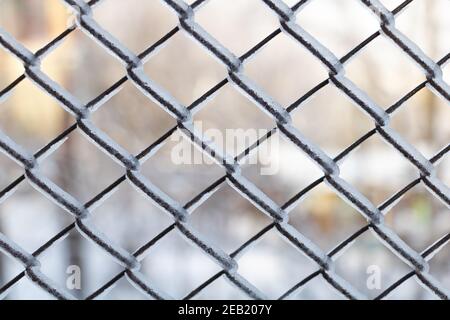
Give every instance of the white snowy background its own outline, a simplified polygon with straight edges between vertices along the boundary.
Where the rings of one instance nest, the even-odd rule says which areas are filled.
[[[286,107],[327,77],[326,69],[303,48],[285,35],[279,35],[245,64],[245,72],[280,103]],[[84,102],[88,102],[123,76],[126,72],[118,62],[78,29],[43,60],[42,67],[47,74]],[[144,64],[147,74],[187,106],[226,76],[226,68],[180,31]],[[333,157],[373,127],[373,122],[335,88],[328,85],[293,113],[294,125]],[[421,70],[387,39],[378,36],[346,65],[347,75],[380,105],[387,108],[425,79]],[[175,124],[168,114],[146,98],[131,83],[126,83],[121,91],[94,114],[93,122],[131,152],[137,153],[151,144]],[[123,170],[77,131],[54,153],[40,164],[46,175],[81,201],[86,202],[123,174]],[[73,119],[29,81],[25,79],[0,106],[0,129],[33,153],[73,123]],[[341,175],[377,205],[418,177],[417,170],[379,136],[373,136],[341,163]],[[272,230],[238,257],[239,273],[271,298],[277,298],[318,267]],[[220,270],[216,264],[173,230],[148,251],[141,269],[151,282],[173,297],[181,298]],[[131,252],[151,239],[174,221],[125,182],[107,201],[94,211],[93,222],[109,237]],[[276,16],[259,0],[212,0],[198,10],[195,20],[237,55],[241,55],[278,27]],[[219,190],[192,213],[192,223],[196,229],[227,252],[232,252],[272,221],[224,183]],[[48,200],[25,181],[0,207],[0,231],[31,253],[72,221],[71,216]],[[378,21],[356,0],[313,0],[298,16],[298,23],[340,57],[378,29]],[[104,0],[94,11],[94,17],[100,24],[137,54],[142,51],[178,24],[176,16],[158,0]],[[366,223],[363,217],[322,184],[309,193],[291,213],[290,223],[327,252]],[[369,297],[375,297],[411,269],[390,251],[369,230],[336,258],[336,272]],[[76,230],[39,256],[43,272],[61,285],[65,285],[68,265],[78,265],[81,269],[81,289],[72,292],[79,297],[86,297],[122,270],[109,256],[85,239]],[[450,231],[450,210],[420,184],[408,192],[386,215],[386,222],[415,250],[422,251]],[[392,126],[429,159],[450,142],[450,109],[448,103],[424,88],[392,115]],[[70,22],[70,13],[58,0],[0,0],[0,25],[34,52],[63,31]],[[260,175],[261,164],[243,164],[243,173],[281,206],[321,174],[320,170],[292,144],[279,138],[279,147],[266,157],[280,168],[274,176]],[[170,139],[143,167],[143,174],[183,205],[225,173],[219,166],[206,164],[176,165],[170,158],[176,142]],[[397,17],[397,26],[436,62],[450,52],[450,0],[415,0]],[[230,85],[226,85],[195,117],[206,129],[271,129],[275,123]],[[296,299],[343,298],[328,284],[318,276],[290,297]],[[450,247],[449,243],[430,260],[430,273],[450,290]],[[194,298],[247,298],[222,276]],[[7,299],[47,299],[52,297],[24,277],[8,292]],[[22,65],[0,48],[0,91],[22,73]],[[413,277],[396,289],[389,297],[399,299],[435,299]],[[137,299],[146,298],[123,278],[102,299]],[[22,173],[21,168],[0,153],[0,189],[4,188]],[[19,263],[0,252],[0,287],[23,270]],[[377,265],[381,271],[381,289],[367,289],[367,267]],[[450,185],[450,159],[448,154],[437,165],[438,177]],[[401,0],[382,0],[389,9],[395,8]],[[450,82],[449,66],[443,68],[445,81]]]

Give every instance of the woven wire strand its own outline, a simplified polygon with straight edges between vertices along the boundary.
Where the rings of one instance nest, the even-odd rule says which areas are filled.
[[[74,217],[74,222],[62,230],[31,254],[0,233],[0,249],[22,263],[25,269],[0,289],[0,296],[4,296],[24,275],[58,299],[75,299],[72,294],[55,283],[41,272],[38,256],[75,228],[83,235],[109,254],[124,270],[86,298],[94,299],[124,277],[145,294],[157,299],[169,299],[173,298],[151,284],[140,271],[140,260],[152,246],[175,229],[215,261],[222,270],[189,293],[184,299],[192,298],[217,279],[224,276],[252,299],[265,299],[265,295],[239,274],[236,257],[271,229],[276,231],[317,264],[318,269],[283,294],[280,299],[288,297],[319,275],[339,292],[349,299],[365,299],[364,295],[333,271],[334,257],[346,249],[352,241],[369,230],[373,231],[387,247],[410,265],[412,271],[397,281],[376,298],[382,299],[413,275],[439,298],[448,299],[450,294],[429,272],[428,260],[449,241],[450,232],[423,252],[415,252],[392,230],[384,224],[383,217],[392,205],[417,184],[422,183],[446,206],[450,206],[450,189],[435,176],[435,164],[449,152],[450,144],[428,160],[389,126],[391,115],[420,90],[427,87],[448,102],[450,89],[442,77],[442,66],[450,59],[450,53],[437,62],[432,61],[423,51],[395,27],[395,18],[412,0],[405,1],[391,12],[378,1],[360,0],[363,5],[380,19],[380,29],[340,59],[296,23],[295,16],[311,0],[303,0],[290,7],[280,0],[261,0],[279,19],[281,26],[239,58],[194,21],[195,13],[207,0],[198,0],[191,5],[179,0],[161,0],[179,17],[179,25],[137,56],[93,20],[92,11],[100,1],[62,0],[77,15],[77,23],[66,30],[36,53],[32,53],[4,30],[0,29],[0,44],[24,64],[26,72],[0,92],[0,102],[24,79],[28,78],[57,101],[63,109],[74,117],[74,123],[33,156],[0,131],[0,149],[24,168],[24,174],[0,192],[0,203],[12,194],[22,181],[28,180],[33,187],[48,197]],[[281,33],[290,36],[314,55],[329,70],[329,78],[320,83],[285,109],[243,73],[246,60]],[[62,43],[65,37],[77,28],[88,35],[123,64],[127,74],[98,96],[85,105],[40,70],[40,60]],[[149,57],[175,34],[182,31],[221,62],[228,71],[228,77],[217,84],[190,105],[184,106],[146,75],[142,67]],[[299,107],[311,96],[327,85],[334,85],[368,115],[374,122],[374,128],[352,144],[333,159],[295,128],[291,123],[291,113]],[[221,152],[193,127],[192,118],[227,82],[231,84],[263,111],[270,115],[275,123],[274,128],[235,158]],[[385,111],[345,76],[345,63],[378,36],[383,36],[392,41],[422,69],[427,79]],[[55,151],[65,140],[68,135],[76,129],[80,130],[90,141],[123,167],[125,174],[85,204],[81,203],[42,174],[39,169],[40,159]],[[183,206],[159,189],[140,173],[139,169],[175,131],[180,131],[224,168],[225,174]],[[90,115],[116,94],[125,81],[130,81],[147,97],[156,103],[176,120],[177,124],[154,143],[137,155],[132,155],[90,122]],[[269,139],[277,130],[316,163],[324,174],[280,207],[241,173],[239,163],[263,141]],[[174,223],[133,253],[127,252],[98,230],[87,220],[98,206],[126,180],[154,203],[173,217]],[[376,133],[416,167],[420,176],[377,207],[339,176],[339,164],[359,145]],[[189,217],[196,207],[218,190],[225,182],[272,219],[271,223],[230,254],[210,242],[189,224]],[[328,253],[323,251],[314,243],[288,224],[289,212],[298,205],[305,195],[321,183],[327,183],[341,197],[353,205],[368,221],[367,225],[350,236]]]

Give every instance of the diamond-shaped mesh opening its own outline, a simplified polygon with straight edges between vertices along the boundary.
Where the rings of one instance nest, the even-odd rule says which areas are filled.
[[[238,56],[242,55],[262,40],[276,28],[278,24],[272,12],[260,1],[256,0],[248,0],[242,3],[224,0],[217,1],[208,1],[204,6],[196,15],[196,21],[208,31],[213,36]],[[235,36],[239,33],[239,37]]]
[[[175,125],[175,121],[169,115],[139,92],[132,84],[128,82],[123,85],[122,89],[93,114],[93,121],[98,127],[130,152],[136,155],[154,143],[170,129]],[[135,116],[140,115],[137,120]]]
[[[19,177],[20,177],[22,173],[22,169],[13,161],[9,158],[3,154],[0,154],[0,164],[4,170],[2,175],[0,175],[0,184],[2,192],[6,194],[8,187],[14,181]]]
[[[8,98],[1,104],[0,111],[0,129],[7,134],[15,139],[15,141],[21,144],[31,152],[35,152],[49,142],[63,130],[61,123],[64,116],[64,112],[51,97],[41,91],[30,81],[26,79],[17,85],[10,94]]]
[[[241,154],[268,133],[274,126],[273,120],[254,105],[234,88],[230,85],[225,85],[208,104],[195,115],[194,120],[194,124],[199,131],[203,132],[206,138],[211,139],[222,152],[226,152],[229,156],[235,157]],[[238,113],[242,116],[237,118],[232,115]],[[241,164],[246,164],[250,161],[243,160]]]
[[[202,300],[206,299],[219,300],[250,300],[250,298],[244,293],[233,285],[230,280],[228,280],[225,276],[221,276],[211,284],[201,291],[198,295],[193,297],[193,300]]]
[[[164,36],[167,32],[176,26],[177,21],[168,9],[160,2],[156,1],[134,0],[125,2],[118,0],[102,1],[94,10],[94,17],[101,26],[116,37],[132,50],[137,53],[141,52]],[[135,33],[139,33],[141,37],[135,37]]]
[[[15,276],[23,271],[23,267],[20,262],[19,262],[2,252],[0,252],[0,263],[2,267],[2,274],[1,272],[2,278],[0,284],[2,287],[6,286],[8,282],[12,280]],[[33,285],[31,285],[35,289],[37,288]]]
[[[233,252],[271,222],[269,218],[254,207],[250,202],[243,198],[232,188],[226,184],[223,185],[200,206],[193,213],[191,219],[193,226],[200,232],[216,243],[220,243],[221,248],[229,253]]]
[[[423,74],[413,61],[404,55],[398,47],[388,39],[381,37],[377,37],[372,43],[361,51],[354,59],[350,61],[346,67],[346,72],[349,78],[354,82],[379,104],[382,108],[387,109],[419,84],[425,80]],[[385,82],[381,79],[396,79],[395,81]],[[382,55],[378,54],[383,51]]]
[[[341,172],[341,176],[355,187],[375,204],[381,203],[385,200],[417,178],[417,168],[379,136],[376,135],[369,138],[357,149],[345,158],[340,166]]]
[[[254,56],[245,64],[245,74],[251,78],[278,102],[284,107],[287,107],[295,102],[308,91],[320,82],[327,78],[327,73],[317,60],[310,53],[288,36],[283,34],[279,34],[269,42]],[[279,56],[276,60],[272,59],[273,56]]]
[[[45,176],[53,180],[58,186],[71,194],[80,201],[88,201],[112,183],[116,179],[124,173],[116,162],[112,161],[110,157],[87,140],[77,129],[68,137],[66,141],[40,165]]]
[[[277,202],[280,206],[286,203],[290,200],[301,190],[306,187],[317,179],[321,177],[321,172],[314,163],[289,141],[288,141],[277,132],[267,140],[261,144],[259,148],[252,153],[248,159],[247,164],[243,169],[243,174],[272,199]]]
[[[450,185],[450,173],[449,175],[450,169],[450,157],[447,156],[440,160],[442,161],[438,163],[437,168],[437,175],[446,185]]]
[[[437,199],[422,185],[417,185],[408,192],[386,215],[386,224],[389,226],[414,249],[419,252],[424,251],[427,247],[446,234],[450,228],[450,217],[448,214],[448,209],[442,202]]]
[[[155,300],[147,295],[136,289],[128,280],[122,277],[115,283],[116,284],[103,294],[96,299],[101,300]]]
[[[265,235],[254,245],[243,256],[239,258],[239,273],[260,289],[273,299],[277,298],[303,278],[310,273],[314,271],[315,265],[310,261],[300,252],[277,234],[277,232],[272,230]],[[296,265],[296,268],[291,268],[292,265]]]
[[[343,150],[369,131],[373,128],[373,124],[367,116],[354,107],[349,100],[342,96],[338,89],[333,86],[327,86],[298,108],[293,116],[293,122],[300,131],[317,144],[326,152],[331,156],[335,157]],[[339,145],[333,141],[333,138],[337,133],[340,137]],[[327,128],[327,130],[317,130],[317,128]],[[351,127],[346,124],[355,123]]]
[[[412,277],[407,280],[401,284],[398,288],[386,297],[385,299],[390,300],[403,300],[401,299],[408,300],[406,299],[413,300],[435,300],[438,298],[428,290],[421,285],[415,277]]]
[[[194,145],[182,134],[177,130],[158,151],[146,162],[142,165],[142,173],[155,185],[182,205],[191,200],[212,184],[224,174],[224,170],[206,153],[201,151],[198,147]],[[170,179],[174,173],[178,179]]]
[[[84,237],[74,228],[63,241],[58,242],[39,259],[46,265],[42,268],[42,272],[47,275],[52,275],[52,280],[61,287],[66,287],[76,296],[83,298],[101,286],[123,269],[105,252]],[[76,283],[72,277],[79,275],[80,287],[76,287]],[[105,266],[105,271],[95,267],[99,264]],[[83,252],[90,252],[84,256]]]
[[[90,38],[79,30],[75,30],[65,38],[66,39],[43,60],[42,65],[43,71],[51,78],[74,95],[81,102],[86,104],[95,98],[124,76],[125,72],[119,62],[110,55]],[[85,72],[85,68],[90,71],[87,76]]]
[[[446,288],[450,288],[450,278],[445,270],[448,270],[449,264],[450,249],[447,243],[440,251],[434,255],[430,261],[430,273],[434,275],[444,286]]]
[[[444,119],[449,119],[450,115],[450,110],[447,103],[438,97],[428,88],[424,88],[405,103],[395,114],[392,119],[392,127],[396,130],[406,139],[412,141],[416,141],[415,146],[420,152],[428,158],[431,158],[447,145],[450,134],[449,128]]]
[[[206,51],[196,45],[195,41],[183,32],[178,32],[145,64],[145,70],[149,77],[156,82],[182,103],[189,105],[192,103],[204,93],[226,77],[226,70]]]
[[[295,291],[288,299],[297,300],[342,300],[346,298],[336,290],[320,275],[318,275]]]
[[[51,0],[40,3],[32,1],[22,0],[6,0],[1,2],[0,26],[8,31],[17,38],[27,47],[32,51],[36,51],[58,36],[68,25],[69,19],[69,12],[65,6],[58,0]],[[26,21],[25,24],[20,22]]]
[[[353,48],[368,37],[378,29],[377,20],[373,19],[370,13],[356,1],[352,0],[342,0],[338,2],[331,0],[317,0],[310,3],[302,10],[297,14],[297,21],[306,31],[310,33],[339,57],[343,56]],[[358,15],[358,19],[354,18]]]
[[[410,270],[406,264],[380,242],[379,239],[370,232],[367,232],[362,235],[346,250],[342,253],[336,261],[336,272],[369,297],[374,298],[389,287],[392,283],[399,279]],[[379,276],[379,280],[371,277],[375,277]]]
[[[1,93],[0,97],[3,97],[3,91],[6,87],[20,76],[23,71],[23,66],[21,65],[19,60],[8,54],[6,50],[0,49],[0,69],[2,72],[2,77],[0,77],[0,83]]]
[[[35,190],[26,182],[18,186],[15,193],[0,205],[0,213],[2,218],[2,222],[0,226],[0,232],[13,240],[28,251],[33,252],[64,227],[72,222],[71,217],[65,212],[41,194]],[[28,200],[26,204],[22,200],[24,195]],[[28,221],[33,221],[33,224],[29,224]]]
[[[195,247],[176,231],[172,231],[162,240],[155,247],[151,248],[146,257],[142,262],[142,271],[151,282],[165,292],[178,299],[182,298],[220,270],[218,266],[211,260],[206,257],[199,249]]]
[[[222,0],[204,1],[132,1],[125,3],[115,0],[91,1],[93,16],[83,9],[75,25],[76,1],[59,1],[55,5],[9,0],[0,2],[0,150],[10,158],[1,160],[0,225],[0,296],[10,298],[114,298],[267,298],[298,299],[355,298],[448,299],[448,208],[450,196],[448,170],[448,125],[449,77],[446,5],[443,0],[427,4],[416,1],[343,1],[338,5],[330,0],[300,1],[247,1],[245,5]],[[231,152],[223,163],[220,152],[228,142],[222,140],[210,145],[207,132],[247,129],[272,129],[268,135],[255,135],[252,147]],[[68,283],[71,265],[81,269],[81,287],[74,290]],[[39,261],[36,278],[26,278],[22,270],[34,263],[28,258],[33,252]],[[379,16],[391,9],[396,24]],[[296,18],[288,19],[285,5],[292,6]],[[261,156],[260,151],[274,142],[273,148]],[[207,125],[201,129],[195,120],[203,120]],[[188,158],[179,159],[187,149]]]
[[[128,251],[132,253],[158,235],[163,230],[173,223],[173,220],[151,203],[143,196],[135,191],[127,182],[120,185],[114,193],[100,206],[94,212],[92,220],[94,224],[112,240]],[[126,205],[127,202],[133,202],[133,207]],[[134,233],[134,237],[130,240],[129,233]]]
[[[289,223],[314,242],[327,252],[331,251],[337,244],[345,240],[350,235],[356,232],[366,225],[367,221],[354,209],[337,196],[334,192],[322,184],[309,192],[306,198],[297,205],[290,214]]]
[[[435,0],[437,1],[414,2],[408,7],[404,14],[398,16],[396,20],[396,27],[400,30],[418,45],[428,56],[437,61],[450,52],[450,41],[444,40],[450,29],[450,24],[447,19],[436,14],[438,11],[448,12],[450,9],[450,4],[444,0]]]

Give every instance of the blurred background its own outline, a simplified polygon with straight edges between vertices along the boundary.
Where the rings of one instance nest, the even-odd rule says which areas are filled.
[[[246,62],[244,72],[286,108],[328,76],[326,70],[305,48],[281,33]],[[42,70],[86,104],[126,74],[122,65],[80,30],[76,30],[42,60]],[[226,77],[227,70],[206,51],[184,33],[178,32],[150,57],[144,66],[147,74],[186,106]],[[333,157],[374,127],[373,122],[334,87],[328,85],[295,110],[293,120],[298,129]],[[378,37],[346,64],[346,75],[386,109],[424,80],[424,73],[386,38]],[[163,110],[140,93],[132,83],[126,82],[121,90],[93,114],[94,123],[133,154],[139,153],[175,125],[175,121]],[[73,118],[26,78],[0,104],[0,129],[31,152],[36,152],[74,122]],[[61,147],[40,163],[43,173],[82,202],[88,201],[123,174],[122,168],[75,130]],[[418,176],[417,170],[394,149],[375,134],[350,154],[340,165],[343,177],[378,206]],[[131,252],[147,242],[172,223],[172,219],[156,207],[127,183],[122,183],[116,192],[93,213],[93,223],[110,238]],[[259,0],[211,0],[197,10],[196,21],[239,57],[278,27],[277,17]],[[172,231],[150,250],[142,262],[142,271],[152,283],[174,297],[181,298],[221,269],[177,232]],[[238,258],[240,274],[271,298],[278,297],[318,267],[272,230]],[[270,223],[269,219],[228,185],[224,185],[192,213],[192,225],[229,254]],[[298,15],[298,23],[340,58],[378,29],[378,20],[356,0],[313,0]],[[135,53],[141,53],[177,25],[177,16],[159,0],[104,0],[93,10],[96,21]],[[24,181],[16,192],[0,205],[0,231],[31,253],[73,221],[71,217]],[[310,191],[290,214],[290,223],[327,252],[367,223],[361,215],[337,196],[327,185],[322,184]],[[366,232],[336,259],[336,272],[372,299],[411,269],[381,243],[371,232]],[[40,255],[43,273],[62,285],[66,283],[68,265],[81,267],[81,289],[72,292],[79,297],[86,297],[122,270],[109,256],[75,231]],[[443,99],[425,87],[392,114],[392,127],[429,159],[450,142],[450,107]],[[420,183],[413,188],[386,213],[386,223],[415,250],[422,251],[450,231],[450,211]],[[71,12],[59,0],[0,0],[0,25],[34,53],[72,24]],[[261,163],[243,162],[243,174],[281,206],[321,175],[321,171],[291,143],[280,138],[279,145],[268,156],[270,161],[277,161],[279,168],[275,175],[260,175]],[[143,173],[156,185],[183,205],[225,173],[217,164],[175,165],[170,155],[179,140],[170,139],[143,167]],[[415,0],[396,18],[397,27],[422,48],[436,62],[450,52],[450,0]],[[274,122],[228,83],[194,116],[204,129],[272,129]],[[325,280],[318,276],[290,297],[294,299],[342,298]],[[450,247],[447,243],[430,261],[430,273],[450,290]],[[0,47],[0,92],[23,73],[23,65]],[[221,277],[194,298],[246,299],[245,295]],[[52,297],[24,277],[7,295],[7,299],[47,299]],[[412,277],[388,296],[397,299],[435,299]],[[22,174],[21,167],[0,153],[0,191]],[[122,278],[102,299],[136,299],[147,298]],[[0,252],[0,287],[22,271],[22,265]],[[367,268],[372,265],[380,266],[382,287],[372,290],[366,288]],[[450,158],[448,152],[436,166],[439,178],[450,186]],[[399,0],[381,0],[391,10],[403,2]],[[450,84],[450,67],[443,66],[444,78]]]

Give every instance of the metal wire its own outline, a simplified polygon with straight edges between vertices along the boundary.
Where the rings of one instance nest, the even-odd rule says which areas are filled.
[[[188,294],[185,299],[192,298],[223,275],[250,297],[256,299],[265,299],[266,295],[239,274],[236,257],[270,230],[275,230],[320,267],[282,295],[280,299],[288,298],[311,280],[320,275],[339,292],[349,299],[362,299],[367,298],[334,271],[334,257],[348,247],[359,236],[370,230],[380,238],[381,242],[407,263],[412,271],[393,284],[376,298],[382,299],[413,275],[440,299],[449,299],[449,292],[429,272],[428,260],[450,240],[450,232],[422,253],[415,252],[392,230],[384,224],[384,216],[393,205],[416,184],[423,183],[446,207],[450,206],[450,189],[435,175],[435,164],[449,152],[450,143],[432,158],[427,159],[389,126],[391,116],[409,99],[426,86],[446,101],[450,101],[450,89],[443,79],[441,67],[450,59],[450,53],[436,63],[395,27],[395,18],[412,0],[405,1],[391,12],[378,1],[359,0],[380,19],[380,29],[365,40],[340,59],[296,23],[295,16],[310,0],[303,0],[291,7],[278,0],[262,0],[279,19],[280,27],[240,57],[236,56],[194,21],[195,13],[206,1],[199,0],[190,5],[181,0],[161,0],[179,17],[179,25],[137,56],[93,20],[92,9],[101,1],[62,0],[76,15],[78,22],[35,53],[31,52],[4,30],[0,28],[0,45],[10,52],[24,64],[25,72],[0,92],[0,102],[26,77],[58,102],[60,106],[74,117],[75,123],[33,155],[0,131],[0,149],[24,168],[24,173],[0,192],[0,203],[13,193],[19,184],[25,180],[74,217],[74,222],[62,230],[31,254],[0,233],[0,249],[21,263],[25,269],[0,289],[0,296],[4,296],[24,276],[58,299],[75,299],[72,294],[55,283],[41,272],[37,257],[75,228],[85,237],[109,254],[124,269],[86,299],[96,299],[123,277],[148,296],[158,299],[172,298],[147,280],[140,271],[140,262],[153,245],[175,230],[213,259],[223,269]],[[290,36],[317,58],[329,71],[330,76],[285,109],[243,73],[245,61],[281,33]],[[85,105],[40,70],[40,61],[60,44],[74,29],[79,29],[88,35],[123,64],[128,74]],[[184,106],[145,74],[143,64],[178,31],[183,31],[220,61],[228,71],[228,77],[218,83],[189,106]],[[307,99],[327,85],[333,85],[365,112],[374,122],[374,128],[348,147],[333,159],[296,129],[292,124],[291,113],[299,108]],[[193,127],[192,116],[206,105],[207,101],[227,83],[231,84],[274,120],[275,127],[251,146],[234,158],[222,152]],[[392,41],[422,69],[426,79],[385,111],[345,76],[345,63],[381,34]],[[140,166],[154,154],[175,131],[180,131],[224,168],[225,174],[183,206],[155,186],[139,171]],[[177,124],[150,146],[137,155],[130,154],[91,122],[89,117],[119,90],[128,80],[176,120]],[[39,171],[39,162],[58,148],[72,131],[80,130],[90,141],[123,167],[125,173],[84,205],[46,177]],[[240,162],[263,141],[269,139],[277,130],[322,169],[324,175],[305,188],[284,204],[280,206],[240,173]],[[127,252],[98,230],[88,219],[96,208],[126,180],[174,219],[174,223],[133,253]],[[356,189],[340,177],[339,164],[358,146],[376,133],[417,168],[420,176],[377,207]],[[218,190],[226,182],[273,221],[230,254],[212,244],[191,226],[189,218],[195,208]],[[289,224],[289,214],[309,192],[322,183],[327,184],[367,219],[368,224],[326,253]]]

